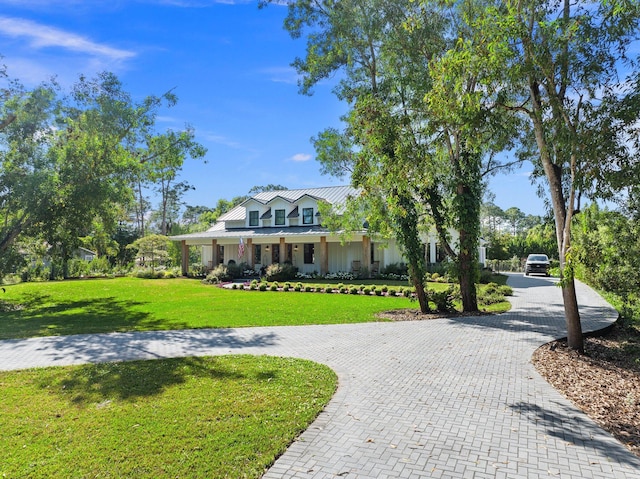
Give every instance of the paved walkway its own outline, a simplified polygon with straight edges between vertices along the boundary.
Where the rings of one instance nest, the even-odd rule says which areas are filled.
[[[279,355],[308,358],[331,366],[339,375],[340,387],[326,409],[263,477],[270,479],[281,478],[527,478],[605,479],[640,478],[640,461],[572,405],[542,379],[529,362],[535,348],[565,334],[561,294],[551,279],[513,275],[509,281],[515,289],[512,311],[500,316],[392,323],[131,333],[0,341],[0,369],[133,359],[238,353]],[[616,314],[598,295],[580,283],[578,292],[584,331],[600,329],[615,320]]]

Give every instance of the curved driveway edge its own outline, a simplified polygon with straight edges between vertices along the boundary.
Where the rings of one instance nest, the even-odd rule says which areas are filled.
[[[510,275],[509,283],[514,287],[511,312],[496,316],[468,317],[409,322],[318,326],[257,328],[106,334],[0,341],[0,369],[151,358],[240,353],[302,357],[329,365],[338,373],[340,385],[335,396],[313,424],[289,448],[263,477],[268,478],[534,478],[601,479],[640,478],[640,460],[583,414],[539,376],[529,361],[534,350],[544,343],[566,335],[560,290],[551,279]],[[597,293],[579,282],[578,295],[584,332],[608,327],[618,315]]]

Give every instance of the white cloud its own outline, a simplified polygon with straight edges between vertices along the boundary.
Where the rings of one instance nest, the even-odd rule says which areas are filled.
[[[293,67],[274,67],[261,70],[262,73],[267,75],[270,81],[277,83],[293,84],[294,85],[298,83],[298,75],[296,71]]]
[[[45,25],[39,24],[30,20],[0,16],[0,35],[7,36],[13,38],[26,38],[32,48],[38,49],[50,47],[58,47],[73,51],[101,57],[105,57],[113,61],[121,61],[135,56],[134,52],[115,48],[91,41],[83,36]]]
[[[291,161],[298,162],[304,162],[308,161],[312,159],[312,155],[303,153],[299,153],[294,155],[290,158]]]

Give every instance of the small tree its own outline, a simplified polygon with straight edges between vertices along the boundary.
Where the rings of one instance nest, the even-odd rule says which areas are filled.
[[[155,267],[165,263],[169,256],[168,250],[171,242],[168,237],[162,235],[154,234],[138,239],[126,247],[137,251],[137,261],[144,266],[149,265],[152,271],[155,271]]]

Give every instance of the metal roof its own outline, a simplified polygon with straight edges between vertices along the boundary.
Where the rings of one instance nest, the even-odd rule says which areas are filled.
[[[218,222],[233,221],[241,221],[246,219],[246,209],[244,205],[250,200],[254,200],[265,205],[272,200],[278,197],[282,198],[289,202],[294,203],[298,201],[305,196],[311,197],[317,200],[325,200],[336,208],[344,204],[349,196],[356,196],[360,194],[360,190],[351,186],[346,186],[338,186],[289,190],[282,190],[263,192],[257,194],[218,218]]]
[[[324,235],[332,234],[328,229],[321,226],[294,226],[292,227],[272,227],[250,228],[232,228],[224,230],[219,230],[214,232],[210,231],[174,236],[171,237],[172,240],[177,241],[193,239],[249,238],[270,237],[289,237],[293,236]]]

